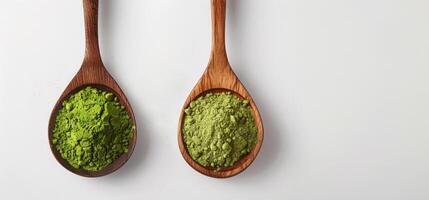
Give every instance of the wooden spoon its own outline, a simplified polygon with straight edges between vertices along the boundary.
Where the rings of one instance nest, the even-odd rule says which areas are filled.
[[[246,169],[253,161],[256,157],[262,145],[264,135],[263,124],[258,110],[255,103],[250,95],[233,71],[230,66],[225,48],[225,28],[226,6],[226,0],[212,0],[211,10],[212,8],[212,48],[210,61],[203,75],[191,92],[184,105],[181,114],[179,122],[178,139],[179,147],[182,155],[185,160],[192,168],[205,175],[217,178],[227,178],[238,174]],[[186,109],[192,100],[208,93],[226,92],[225,91],[231,92],[242,99],[247,99],[249,102],[252,109],[258,131],[257,138],[257,144],[253,150],[232,166],[221,170],[216,170],[215,168],[205,167],[194,161],[189,154],[187,150],[186,145],[183,140],[183,135],[184,109]]]
[[[135,117],[131,107],[125,95],[119,86],[103,65],[100,54],[98,40],[98,4],[99,0],[83,0],[85,25],[86,47],[84,61],[79,71],[66,88],[55,105],[50,117],[48,133],[50,147],[52,152],[59,163],[68,170],[78,175],[88,177],[97,177],[109,174],[117,170],[127,162],[133,152],[136,142],[137,132],[136,128],[129,142],[128,151],[118,158],[111,164],[99,171],[89,171],[72,167],[67,161],[63,159],[52,142],[53,132],[55,126],[55,122],[58,111],[61,107],[62,102],[72,94],[88,86],[94,87],[115,94],[128,113],[134,125],[136,125]]]

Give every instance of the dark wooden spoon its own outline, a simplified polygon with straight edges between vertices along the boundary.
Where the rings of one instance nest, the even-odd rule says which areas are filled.
[[[136,143],[137,135],[137,130],[136,128],[129,142],[128,151],[118,158],[111,164],[99,171],[89,171],[72,167],[67,161],[63,159],[52,142],[53,132],[55,126],[55,122],[58,111],[61,107],[62,102],[74,93],[88,86],[94,87],[115,94],[128,113],[134,125],[136,125],[135,117],[130,104],[119,86],[113,78],[108,72],[104,66],[100,54],[98,40],[98,4],[99,0],[83,0],[85,25],[86,47],[84,61],[79,71],[66,88],[55,105],[50,118],[48,132],[49,142],[52,152],[59,163],[68,170],[78,175],[88,177],[97,177],[109,174],[117,170],[127,162],[133,151]]]
[[[212,8],[212,48],[210,61],[203,75],[191,92],[184,104],[179,121],[178,140],[180,150],[183,157],[190,166],[199,172],[210,177],[223,178],[234,176],[245,170],[253,161],[256,157],[262,145],[264,135],[263,124],[259,112],[255,103],[250,95],[233,71],[229,64],[225,47],[225,28],[226,6],[226,0],[212,0],[211,10]],[[201,165],[192,159],[187,150],[186,145],[183,140],[183,133],[184,111],[187,108],[191,101],[205,94],[210,93],[224,92],[226,91],[231,92],[240,98],[248,100],[252,109],[258,131],[257,138],[257,144],[253,150],[232,166],[221,170],[216,170],[215,168],[205,167]]]

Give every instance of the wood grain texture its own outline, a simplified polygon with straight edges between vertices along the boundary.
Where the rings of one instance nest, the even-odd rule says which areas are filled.
[[[211,0],[212,18],[212,49],[209,63],[204,73],[189,95],[184,104],[179,121],[178,138],[179,147],[182,155],[185,160],[192,168],[205,175],[217,178],[227,178],[238,174],[246,169],[255,159],[260,149],[263,142],[264,134],[263,123],[256,105],[254,101],[244,86],[235,74],[229,64],[225,47],[225,30],[226,8],[226,0]],[[229,91],[243,99],[247,99],[250,103],[255,119],[258,132],[258,141],[254,149],[231,167],[217,171],[213,168],[205,167],[194,161],[189,154],[183,140],[184,109],[188,107],[189,103],[193,100],[207,93],[225,92],[223,91]]]
[[[97,177],[109,174],[117,170],[127,162],[132,154],[137,140],[137,130],[136,128],[129,142],[128,152],[124,154],[107,167],[99,171],[89,171],[81,169],[77,169],[69,165],[67,161],[63,159],[52,142],[53,132],[55,126],[55,122],[58,111],[61,107],[62,102],[74,93],[88,86],[90,86],[113,93],[117,96],[120,102],[125,108],[131,118],[134,125],[136,125],[135,117],[131,106],[122,90],[113,78],[108,72],[104,66],[100,54],[98,40],[98,0],[83,0],[85,27],[86,49],[83,63],[80,69],[66,88],[62,94],[54,107],[49,121],[48,134],[50,148],[56,159],[60,164],[70,171],[78,175],[88,177]]]

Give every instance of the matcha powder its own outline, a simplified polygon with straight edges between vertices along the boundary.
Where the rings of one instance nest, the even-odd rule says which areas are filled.
[[[223,93],[210,93],[195,100],[190,103],[189,107],[185,109],[185,116],[183,130],[183,138],[190,155],[195,161],[204,166],[216,168],[217,170],[231,166],[254,148],[257,142],[257,134],[258,130],[255,124],[255,120],[252,114],[252,111],[247,100],[242,100],[228,92]]]
[[[71,166],[91,171],[97,171],[102,169],[127,152],[130,139],[132,137],[135,127],[124,107],[120,105],[118,99],[111,93],[90,87],[87,87],[72,95],[62,103],[62,105],[57,114],[55,127],[53,133],[53,143],[60,154]]]

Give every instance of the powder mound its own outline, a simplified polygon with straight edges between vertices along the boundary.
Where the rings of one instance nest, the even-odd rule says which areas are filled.
[[[53,133],[53,143],[60,154],[72,167],[83,169],[90,171],[98,171],[106,167],[128,150],[129,141],[133,134],[135,128],[125,108],[121,106],[117,98],[114,94],[91,87],[87,87],[72,95],[62,103],[62,105],[57,114],[55,127]]]
[[[197,162],[203,166],[216,168],[217,170],[232,166],[245,155],[249,153],[256,145],[258,131],[255,124],[255,120],[252,114],[252,111],[247,100],[242,100],[228,92],[223,93],[210,93],[198,98],[190,103],[189,107],[185,109],[185,114],[183,130],[183,138],[190,156]]]

